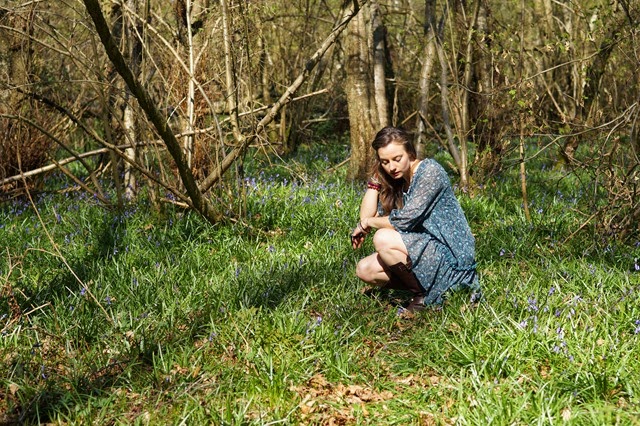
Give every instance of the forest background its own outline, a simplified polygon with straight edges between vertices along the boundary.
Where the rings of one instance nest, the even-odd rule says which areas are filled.
[[[168,394],[180,387],[223,405],[192,410],[204,418],[233,423],[265,420],[360,421],[367,418],[367,404],[388,402],[384,381],[374,390],[350,383],[358,374],[346,371],[345,360],[354,356],[337,347],[357,336],[359,347],[379,353],[377,334],[370,321],[335,333],[335,340],[317,330],[335,329],[327,309],[348,290],[340,273],[353,258],[324,259],[336,263],[335,276],[302,272],[303,265],[321,254],[295,254],[300,269],[276,283],[242,276],[241,259],[261,247],[275,256],[278,241],[313,249],[314,244],[341,247],[333,234],[348,232],[357,204],[357,183],[366,178],[373,154],[368,146],[377,129],[391,124],[412,130],[421,156],[435,156],[448,168],[479,241],[479,260],[510,257],[506,265],[484,264],[487,281],[528,301],[514,312],[486,306],[474,311],[454,310],[460,318],[423,319],[422,327],[452,330],[468,321],[473,331],[482,328],[479,309],[489,310],[507,331],[499,345],[500,358],[470,349],[478,343],[472,335],[468,343],[433,339],[457,354],[455,364],[476,372],[436,390],[446,374],[432,369],[426,377],[393,377],[393,386],[416,384],[447,407],[413,412],[396,403],[393,418],[448,422],[486,414],[474,407],[484,404],[464,393],[466,411],[451,402],[454,393],[502,380],[522,389],[522,411],[496,406],[507,423],[528,411],[536,419],[546,410],[561,419],[597,411],[591,403],[605,404],[604,417],[616,407],[637,407],[636,382],[601,360],[584,362],[577,371],[552,363],[539,364],[524,339],[508,345],[508,336],[539,321],[540,293],[548,300],[564,281],[571,282],[559,303],[569,311],[585,299],[597,300],[585,323],[603,309],[600,296],[616,307],[593,338],[575,334],[574,348],[607,346],[619,368],[632,358],[618,338],[638,335],[638,309],[617,304],[636,293],[640,212],[638,30],[640,7],[637,1],[370,1],[188,1],[4,1],[0,8],[0,188],[6,254],[1,262],[6,419],[61,421],[123,414],[119,421],[158,419],[166,409],[181,420],[187,413],[149,403],[159,382]],[[147,318],[149,300],[130,300],[129,310],[115,311],[113,288],[143,281],[143,240],[124,241],[136,223],[159,245],[192,250],[195,262],[225,283],[252,283],[249,296],[216,289],[215,300],[198,309],[188,303],[211,293],[211,282],[198,282],[185,299],[187,307],[157,308],[159,321],[135,328],[132,318]],[[312,348],[336,345],[328,361],[304,345],[286,361],[304,365],[292,385],[284,364],[274,367],[273,343],[254,328],[289,338],[317,331]],[[268,285],[286,293],[301,276],[334,284],[335,293],[320,296],[311,310],[307,291],[289,304],[255,303]],[[541,358],[562,354],[569,360],[567,331],[551,315],[546,328],[553,338]],[[327,228],[316,215],[330,209],[331,231],[320,236],[282,200],[264,200],[280,196],[295,201],[311,222]],[[231,389],[235,375],[264,368],[272,372],[225,398],[210,389]],[[187,234],[213,243],[216,259],[232,269],[207,269],[202,246],[188,248]],[[195,370],[193,359],[208,351],[222,358],[228,373]],[[549,379],[554,365],[563,372],[547,400],[531,401],[534,387]],[[522,371],[507,364],[508,357],[522,356],[541,381],[521,384]],[[82,321],[57,311],[72,295],[85,301]],[[74,232],[64,229],[60,205],[78,207]],[[569,267],[559,259],[551,286],[537,271],[551,266],[549,258],[576,259]],[[501,280],[518,266],[528,286],[511,288]],[[168,331],[179,322],[194,352],[185,353],[178,338]],[[138,260],[118,264],[116,251],[138,247]],[[203,335],[235,340],[204,350]],[[94,342],[100,336],[118,336],[118,349]],[[158,271],[153,269],[146,299],[158,291]],[[590,270],[596,289],[585,290],[582,270]],[[395,316],[381,317],[397,342]],[[273,258],[257,264],[266,270],[285,268]],[[188,283],[195,264],[188,262],[178,268]],[[603,275],[615,282],[609,294],[600,293]],[[234,332],[221,326],[227,315],[236,316]],[[162,360],[164,340],[172,347],[172,362]],[[407,331],[405,345],[427,344]],[[363,408],[331,410],[338,400]],[[120,388],[115,405],[102,392]],[[508,247],[513,231],[522,244],[519,250]],[[87,240],[85,249],[73,249],[72,238]],[[545,202],[558,209],[552,223]],[[180,221],[178,236],[165,226]],[[411,364],[405,353],[386,354]],[[82,359],[77,351],[88,351],[95,359]],[[290,231],[295,226],[309,231],[305,236]],[[424,402],[424,393],[404,396]],[[51,354],[67,353],[66,362]],[[568,279],[567,269],[582,277]]]

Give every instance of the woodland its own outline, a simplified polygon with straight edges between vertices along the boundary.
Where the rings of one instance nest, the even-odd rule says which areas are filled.
[[[453,425],[638,424],[640,413],[640,118],[640,2],[636,0],[181,0],[0,0],[0,424],[377,424]],[[473,232],[483,297],[478,303],[462,292],[412,318],[401,318],[397,292],[364,298],[354,270],[356,262],[372,249],[370,238],[360,250],[353,250],[349,240],[373,157],[370,143],[377,130],[390,124],[410,130],[420,157],[433,157],[445,167]]]
[[[158,204],[166,194],[216,224],[242,176],[242,162],[248,148],[286,156],[304,143],[324,142],[336,137],[348,137],[351,148],[347,173],[352,180],[366,178],[372,154],[368,144],[376,130],[390,124],[413,130],[422,156],[443,150],[449,154],[451,167],[465,190],[487,184],[505,165],[505,156],[519,151],[520,187],[527,212],[526,161],[544,151],[555,151],[559,168],[587,170],[597,177],[592,210],[585,213],[585,224],[595,224],[602,233],[625,236],[638,230],[640,211],[638,192],[638,27],[640,7],[634,0],[569,2],[542,0],[516,2],[408,0],[352,2],[313,1],[275,2],[184,1],[5,1],[0,10],[0,116],[3,138],[0,145],[0,188],[6,198],[40,182],[54,169],[62,171],[78,186],[115,208],[134,199],[142,186],[148,188]],[[96,176],[109,177],[118,193],[114,199],[108,198]],[[589,154],[579,160],[574,153],[581,149]]]

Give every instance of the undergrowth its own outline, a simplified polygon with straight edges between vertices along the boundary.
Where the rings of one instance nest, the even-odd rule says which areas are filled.
[[[105,210],[80,192],[48,193],[0,205],[0,264],[2,336],[0,342],[0,420],[7,423],[208,424],[638,424],[640,309],[638,304],[640,243],[623,244],[597,237],[576,207],[589,204],[583,181],[548,166],[544,159],[528,164],[532,219],[525,221],[515,168],[469,194],[458,194],[477,239],[477,257],[485,300],[473,306],[465,294],[453,294],[442,308],[432,309],[409,321],[398,316],[396,295],[365,298],[353,270],[358,259],[371,251],[371,242],[358,252],[351,249],[348,236],[356,220],[362,186],[346,181],[344,168],[333,168],[348,155],[342,145],[303,147],[296,157],[283,160],[259,156],[248,158],[243,182],[246,214],[242,220],[212,226],[193,214],[169,207],[159,214],[143,199],[119,213]]]

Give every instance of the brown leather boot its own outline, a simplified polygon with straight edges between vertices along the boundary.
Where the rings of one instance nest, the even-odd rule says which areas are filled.
[[[406,309],[410,312],[420,311],[425,309],[424,299],[425,299],[426,292],[419,282],[415,274],[411,269],[412,264],[409,258],[407,263],[400,262],[394,265],[388,267],[391,277],[391,283],[403,285],[402,289],[410,291],[413,295],[413,297]]]

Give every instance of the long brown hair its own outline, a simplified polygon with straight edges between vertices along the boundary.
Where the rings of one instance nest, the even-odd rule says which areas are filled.
[[[391,210],[403,207],[403,197],[402,199],[404,179],[394,179],[385,172],[377,154],[378,150],[392,143],[403,145],[411,160],[415,160],[417,156],[416,150],[409,133],[400,128],[394,127],[385,127],[377,133],[371,145],[376,153],[372,174],[381,184],[379,199],[385,214],[389,214]]]

